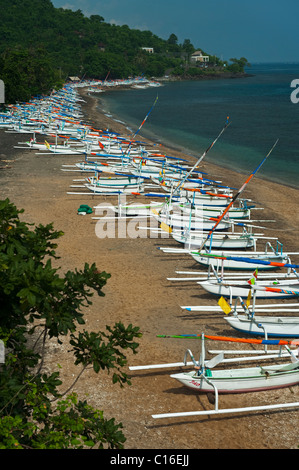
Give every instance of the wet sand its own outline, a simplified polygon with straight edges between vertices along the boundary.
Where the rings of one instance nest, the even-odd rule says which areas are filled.
[[[204,293],[195,282],[169,282],[166,277],[176,277],[175,271],[200,271],[199,266],[186,254],[167,254],[157,250],[159,246],[178,246],[172,239],[150,238],[147,231],[138,238],[98,238],[95,231],[97,221],[91,219],[91,215],[77,216],[77,209],[82,203],[91,206],[101,203],[118,203],[115,197],[67,195],[74,179],[83,177],[80,173],[62,172],[62,164],[71,164],[82,160],[81,156],[37,155],[34,150],[13,149],[17,143],[28,139],[28,135],[10,134],[0,131],[0,166],[7,166],[0,170],[1,198],[9,197],[20,209],[24,208],[23,220],[36,224],[53,222],[56,229],[64,232],[57,249],[60,258],[56,263],[63,271],[83,268],[85,262],[97,264],[97,268],[112,274],[104,289],[105,297],[93,297],[93,305],[85,311],[86,330],[102,330],[118,321],[140,327],[143,336],[140,340],[139,352],[136,356],[128,355],[128,365],[150,364],[182,361],[188,347],[197,359],[200,351],[199,341],[156,338],[156,334],[199,333],[236,336],[224,320],[223,314],[187,312],[181,305],[216,305],[217,300]],[[73,389],[96,408],[104,410],[106,418],[115,417],[117,422],[122,422],[126,449],[289,449],[298,448],[298,410],[243,413],[237,415],[153,420],[151,414],[214,408],[207,395],[196,395],[169,377],[169,371],[154,371],[132,372],[127,369],[133,385],[123,388],[112,384],[112,377],[102,373],[86,372]],[[299,251],[298,227],[299,190],[264,181],[255,176],[241,196],[252,199],[256,205],[265,209],[253,212],[253,219],[276,219],[275,223],[260,223],[270,228],[258,231],[280,239],[286,251]],[[226,408],[299,401],[298,386],[281,390],[236,395],[220,396],[219,407]],[[62,365],[61,374],[66,389],[78,372],[72,361],[67,345],[50,344],[47,369]],[[83,107],[86,119],[99,129],[108,128],[123,135],[129,133],[124,126],[110,119],[97,109],[97,100],[85,94],[86,102]],[[212,165],[206,158],[201,167],[213,178],[221,179],[224,183],[239,188],[248,176]],[[183,153],[161,146],[161,151],[169,155],[186,157]],[[208,342],[209,348],[218,349],[224,345]],[[136,196],[129,200],[144,201]]]

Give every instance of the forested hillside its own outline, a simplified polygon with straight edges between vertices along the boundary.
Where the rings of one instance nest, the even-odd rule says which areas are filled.
[[[195,50],[189,39],[185,39],[180,45],[174,32],[166,41],[148,31],[130,29],[127,25],[119,26],[106,23],[103,17],[96,15],[85,17],[81,10],[74,11],[54,7],[50,0],[0,0],[0,78],[5,82],[6,102],[13,102],[17,100],[26,100],[39,93],[48,93],[52,86],[60,86],[69,76],[76,75],[80,77],[104,79],[108,73],[111,79],[140,75],[160,77],[169,70],[176,74],[182,74],[191,55]],[[144,51],[142,47],[150,47],[154,49],[154,55]],[[214,57],[214,62],[219,60]]]

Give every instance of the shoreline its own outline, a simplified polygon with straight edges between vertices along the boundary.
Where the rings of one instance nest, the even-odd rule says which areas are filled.
[[[196,282],[171,282],[166,279],[174,276],[177,270],[201,270],[187,254],[169,255],[158,250],[159,246],[177,246],[174,240],[148,237],[99,239],[96,235],[96,222],[89,216],[77,216],[77,208],[83,203],[93,206],[100,203],[117,203],[117,196],[99,197],[67,195],[68,188],[79,175],[61,171],[61,164],[70,164],[82,160],[81,156],[37,155],[31,150],[24,151],[12,148],[20,141],[27,140],[28,135],[7,134],[0,130],[1,160],[11,160],[11,166],[1,172],[1,198],[9,197],[19,209],[24,208],[23,220],[37,225],[53,222],[55,229],[64,231],[64,235],[58,242],[57,254],[61,257],[56,264],[64,271],[83,267],[84,263],[96,263],[97,268],[112,274],[103,290],[105,297],[91,299],[94,304],[84,311],[86,323],[85,328],[93,331],[102,330],[118,321],[140,327],[143,336],[136,356],[128,355],[128,365],[183,361],[185,349],[190,348],[197,359],[201,345],[195,341],[158,339],[156,334],[203,332],[210,334],[233,336],[234,332],[223,319],[223,314],[203,313],[192,313],[181,309],[180,305],[216,305],[217,300],[203,293]],[[151,418],[152,414],[170,411],[188,411],[213,407],[207,395],[197,395],[179,385],[165,372],[127,372],[133,384],[122,389],[112,383],[111,377],[104,374],[97,375],[89,371],[76,385],[74,391],[93,406],[104,411],[104,416],[123,423],[123,431],[127,439],[124,449],[294,449],[298,447],[297,427],[298,411],[286,411],[271,413],[262,412],[231,417],[194,418],[156,421]],[[253,199],[258,207],[265,207],[252,216],[256,219],[276,219],[276,223],[268,223],[265,233],[282,241],[286,250],[299,251],[298,229],[299,223],[297,212],[299,200],[299,190],[265,181],[255,176],[241,196]],[[221,396],[219,400],[219,408],[227,408],[284,401],[293,402],[298,390],[294,387],[266,392]],[[109,129],[129,137],[125,125],[113,121],[97,108],[98,99],[85,93],[82,105],[84,120],[94,124],[94,128]],[[78,372],[68,353],[68,346],[51,343],[46,363],[47,370],[57,369],[57,362],[61,365],[61,375],[65,390]],[[224,183],[239,188],[247,176],[203,161],[202,169],[212,177],[221,177]],[[170,155],[182,157],[184,152],[161,145],[160,150]],[[131,200],[140,201],[135,195]]]
[[[254,166],[242,165],[238,168],[234,167],[239,164],[234,154],[231,162],[229,158],[228,151],[225,147],[222,151],[218,150],[216,145],[210,155],[207,156],[202,163],[203,166],[208,162],[216,161],[210,165],[213,165],[219,169],[244,175],[244,181],[249,175],[248,171],[253,170]],[[146,135],[142,138],[155,143],[155,145],[162,145],[171,151],[179,151],[191,157],[190,161],[193,165],[200,155],[192,146],[188,149],[188,142],[180,143],[171,141],[171,135],[167,137],[160,135],[156,129],[149,130],[145,124],[144,134]],[[114,124],[123,123],[122,132],[130,136],[129,132],[134,133],[132,129],[136,130],[139,124],[138,122],[126,122],[126,116],[122,117],[122,121],[118,120],[117,113],[110,111],[109,100],[105,102],[105,94],[116,91],[123,91],[131,89],[131,87],[119,87],[119,90],[107,90],[107,93],[90,96],[93,100],[94,97],[99,104],[99,112],[102,116],[105,112]],[[259,178],[259,180],[271,183],[275,183],[285,187],[289,187],[299,191],[299,185],[296,180],[288,181],[288,176],[283,173],[283,180],[282,182],[278,170],[276,178],[273,170],[271,170],[271,157],[268,162],[270,166],[270,173],[262,168],[255,178]],[[212,141],[214,137],[212,135],[211,140],[201,144],[201,151],[204,151]],[[268,148],[263,149],[255,158],[263,158],[263,151],[267,152]],[[244,148],[245,152],[248,150],[258,151],[250,146],[239,147]],[[101,111],[100,106],[105,107],[106,111]],[[257,165],[256,161],[252,161],[250,165]],[[267,144],[271,147],[274,141]],[[229,143],[230,147],[236,144]],[[138,99],[142,99],[140,95]]]
[[[160,82],[171,81],[176,81],[197,80],[215,80],[220,79],[218,80],[225,79],[239,79],[256,76],[250,73],[244,72],[234,72],[218,71],[215,73],[209,73],[205,71],[204,73],[195,76],[184,74],[181,76],[177,75],[170,78],[165,79],[164,77],[156,78],[156,80]]]
[[[299,202],[299,189],[293,186],[289,186],[282,183],[278,183],[264,177],[255,176],[250,182],[244,193],[241,197],[254,198],[257,205],[264,206],[268,213],[269,219],[273,219],[273,214],[277,214],[276,201],[278,206],[287,207],[289,201],[290,212],[294,212],[295,216],[289,220],[295,222],[299,227],[299,217],[296,212]],[[114,116],[108,117],[104,111],[100,111],[100,100],[95,96],[91,96],[85,91],[79,89],[79,93],[86,102],[82,104],[82,111],[86,114],[96,123],[98,121],[102,123],[102,130],[107,129],[125,136],[129,139],[132,135],[129,131],[129,125],[124,122],[116,121]],[[233,170],[229,168],[203,160],[199,167],[212,178],[223,178],[223,183],[229,186],[239,189],[243,184],[249,175],[240,170]],[[184,153],[182,147],[178,148],[162,140],[159,143],[161,153],[180,158],[186,158],[190,164],[194,164],[196,160],[191,160],[191,157]],[[289,247],[285,248],[294,251],[299,251],[299,244],[295,238],[292,242],[294,242],[297,248]],[[152,145],[153,142],[149,138],[142,136],[142,141]],[[283,223],[281,220],[280,230],[282,230]],[[266,198],[264,198],[263,192],[265,192]],[[282,195],[277,198],[278,194]],[[286,237],[286,244],[288,239]]]

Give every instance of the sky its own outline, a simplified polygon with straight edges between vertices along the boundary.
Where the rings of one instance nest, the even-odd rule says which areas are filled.
[[[178,38],[178,43],[183,43],[184,39],[189,39],[196,49],[200,49],[209,54],[218,56],[222,60],[244,57],[251,63],[268,62],[299,62],[298,38],[299,34],[299,0],[147,0],[51,0],[54,6],[75,10],[80,10],[88,17],[93,14],[97,14],[103,17],[105,22],[120,25],[128,25],[131,29],[148,30],[163,39],[168,39],[173,32]]]

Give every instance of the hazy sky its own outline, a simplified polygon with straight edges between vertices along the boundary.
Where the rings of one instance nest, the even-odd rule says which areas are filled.
[[[54,6],[76,10],[80,9],[87,16],[98,14],[104,18],[105,22],[120,25],[125,24],[134,29],[149,30],[163,39],[168,39],[169,35],[173,33],[178,37],[178,42],[181,43],[188,38],[194,46],[210,54],[214,54],[226,61],[233,57],[246,57],[249,62],[299,62],[299,49],[298,45],[299,29],[299,0],[147,0],[51,0]]]

